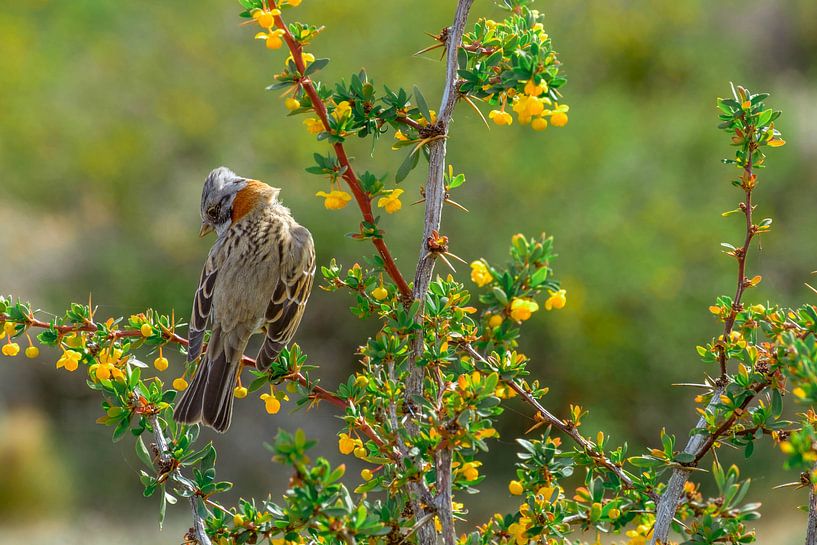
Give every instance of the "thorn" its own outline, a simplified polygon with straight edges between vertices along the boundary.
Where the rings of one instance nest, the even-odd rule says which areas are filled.
[[[451,263],[446,257],[445,254],[440,253],[438,255],[448,266],[454,272],[456,272],[456,270]]]
[[[469,212],[469,210],[463,206],[454,201],[447,198],[444,201],[444,203],[448,204],[465,212]],[[419,201],[417,202],[421,202],[423,201]]]
[[[444,47],[444,44],[439,43],[422,49],[414,53],[413,56],[419,56],[425,53],[433,50],[439,48]]]
[[[448,252],[446,252],[445,255],[449,256],[457,260],[462,263],[467,265],[467,262],[458,256],[452,253]]]
[[[805,283],[806,286],[814,292],[817,293],[817,289],[816,289],[812,286],[807,283]]]
[[[419,204],[420,204],[426,201],[426,200],[427,199],[423,198],[410,204],[412,206]]]
[[[487,128],[490,130],[490,125],[484,115],[481,111],[473,102],[467,95],[462,95],[462,97],[471,108],[475,110]]]

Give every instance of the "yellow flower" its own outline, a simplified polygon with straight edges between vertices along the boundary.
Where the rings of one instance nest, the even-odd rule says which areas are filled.
[[[319,134],[324,131],[324,126],[321,120],[317,118],[308,118],[303,121],[303,123],[306,127],[309,133],[315,135]]]
[[[391,214],[400,210],[402,206],[400,199],[400,195],[405,191],[401,189],[390,190],[388,195],[379,199],[377,204],[378,208],[384,208],[387,213]]]
[[[169,364],[169,360],[161,355],[154,360],[153,364],[155,368],[159,371],[164,371],[168,368]]]
[[[494,315],[493,315],[489,318],[488,323],[489,327],[493,328],[498,327],[501,325],[504,320],[502,315],[500,314],[496,314]]]
[[[383,286],[379,286],[372,291],[372,295],[376,300],[381,301],[388,297],[388,292]]]
[[[788,441],[784,441],[780,442],[779,446],[782,452],[786,454],[791,454],[795,452],[795,450],[792,444]]]
[[[471,271],[471,279],[478,287],[482,287],[490,283],[494,279],[484,261],[477,260],[470,263]]]
[[[786,143],[784,139],[777,137],[776,137],[771,140],[767,144],[771,147],[779,147],[783,146]]]
[[[479,439],[483,439],[488,438],[495,437],[499,434],[495,428],[486,428],[481,430],[476,433],[476,437]]]
[[[269,29],[274,26],[275,22],[274,16],[280,15],[280,10],[274,9],[275,10],[255,9],[252,14],[253,19],[263,28]]]
[[[361,476],[365,481],[369,481],[373,478],[373,474],[371,470],[367,469],[363,469],[361,472]]]
[[[302,1],[303,0],[285,0],[284,4],[285,3],[293,7],[296,7],[300,5]]]
[[[260,32],[255,35],[255,39],[265,40],[265,44],[268,49],[278,49],[284,44],[282,37],[284,34],[284,30],[280,29],[275,29],[268,32]]]
[[[508,532],[511,536],[515,538],[515,543],[518,545],[523,545],[528,543],[529,539],[526,534],[527,530],[527,526],[524,522],[530,520],[524,517],[519,520],[521,521],[511,524],[508,528]]]
[[[459,471],[468,482],[476,480],[479,476],[479,472],[477,468],[481,465],[479,462],[466,462]]]
[[[565,126],[568,122],[568,118],[567,113],[569,110],[569,105],[558,105],[558,102],[555,108],[547,112],[550,116],[550,123],[555,127],[561,127]]]
[[[4,322],[3,329],[4,336],[7,335],[12,336],[16,331],[16,326],[14,323],[10,322],[6,321],[8,322]]]
[[[300,108],[300,103],[296,98],[290,97],[285,100],[285,105],[286,109],[292,111],[297,109]]]
[[[339,436],[338,447],[340,452],[345,455],[351,454],[355,449],[360,441],[361,440],[350,437],[347,433],[341,433]]]
[[[280,410],[281,406],[280,402],[274,394],[274,392],[270,393],[264,393],[259,397],[265,402],[265,409],[268,414],[277,414]]]
[[[315,57],[312,53],[302,52],[301,57],[302,61],[305,66],[315,61]],[[294,61],[294,57],[290,54],[286,59],[285,64],[290,61]]]
[[[111,378],[112,373],[111,369],[113,365],[100,363],[93,365],[89,371],[93,373],[97,380],[107,380]]]
[[[401,130],[397,130],[394,134],[394,138],[400,141],[406,141],[409,139],[408,138]]]
[[[539,84],[535,83],[534,79],[530,79],[526,84],[524,90],[525,93],[530,96],[538,96],[547,91],[547,83],[542,79]]]
[[[435,110],[429,110],[430,120],[431,124],[432,123],[436,122],[437,118],[437,114]],[[421,116],[418,121],[418,123],[422,126],[427,126],[429,122],[424,116]]]
[[[140,328],[140,332],[142,336],[146,337],[150,337],[153,333],[153,329],[149,324],[145,323]]]
[[[355,448],[353,452],[356,457],[360,458],[364,458],[367,454],[367,453],[366,449],[362,446],[362,441],[361,444]]]
[[[533,130],[540,131],[547,129],[548,124],[547,120],[543,117],[535,117],[531,122],[531,127]]]
[[[534,96],[526,95],[522,96],[518,96],[513,105],[513,110],[518,114],[521,123],[524,118],[528,119],[534,116],[537,116],[544,112],[544,104],[547,99],[541,99]]]
[[[33,345],[26,348],[25,353],[26,357],[30,358],[31,359],[37,358],[39,354],[39,348]]]
[[[177,378],[173,380],[172,385],[174,389],[178,391],[182,391],[186,389],[188,387],[188,383],[183,376]]]
[[[807,395],[805,391],[802,387],[796,387],[792,390],[792,394],[796,396],[796,397],[800,399],[804,399]]]
[[[15,356],[19,353],[20,349],[19,344],[15,343],[6,343],[2,348],[2,354],[10,357]]]
[[[534,300],[519,298],[514,298],[511,303],[510,315],[515,320],[519,322],[527,320],[531,317],[532,313],[538,311],[539,306]]]
[[[644,545],[650,541],[648,540],[652,537],[653,529],[653,524],[639,524],[636,529],[627,531],[625,535],[631,539],[625,545]]]
[[[233,518],[233,522],[234,526],[238,527],[243,526],[245,522],[243,517],[240,513],[236,513]]]
[[[77,370],[79,362],[82,356],[79,352],[72,350],[65,350],[59,360],[57,361],[56,366],[58,368],[64,368],[68,371],[72,372]]]
[[[118,362],[122,356],[123,350],[116,348],[112,350],[109,348],[101,351],[99,355],[99,361],[103,364],[108,365],[112,365]]]
[[[520,482],[516,480],[513,480],[509,482],[508,488],[509,492],[513,495],[521,495],[523,492],[523,488]]]
[[[552,309],[562,309],[566,304],[566,290],[562,289],[556,291],[548,290],[549,295],[550,294],[549,298],[545,301],[545,306],[546,310],[550,311]]]
[[[247,396],[248,392],[247,388],[242,386],[237,386],[234,390],[234,397],[241,399],[245,398]]]
[[[335,108],[332,113],[332,115],[338,122],[345,118],[349,115],[351,111],[351,107],[349,102],[344,100],[337,104]]]
[[[502,110],[492,110],[489,114],[489,119],[493,120],[495,124],[502,126],[503,125],[510,125],[514,122],[511,114]]]
[[[324,205],[326,209],[335,210],[342,209],[350,202],[352,198],[350,194],[341,190],[333,190],[328,193],[321,191],[316,193],[317,196],[325,198]]]

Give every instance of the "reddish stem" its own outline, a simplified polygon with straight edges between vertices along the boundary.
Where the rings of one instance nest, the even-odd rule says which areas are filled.
[[[370,198],[363,189],[351,165],[343,144],[335,142],[332,146],[340,163],[345,170],[342,176],[351,190],[366,223],[374,224],[375,219],[372,211]],[[412,293],[406,281],[400,272],[383,239],[373,237],[372,242],[380,255],[384,262],[384,268],[397,286],[404,300],[411,300]],[[326,131],[331,132],[326,106],[319,96],[309,76],[302,76],[298,82],[309,97],[317,115],[322,122]],[[274,17],[277,28],[284,32],[283,37],[291,53],[293,60],[300,74],[305,74],[306,67],[302,57],[302,46],[292,35],[280,15]],[[276,9],[275,0],[269,0],[270,9]]]

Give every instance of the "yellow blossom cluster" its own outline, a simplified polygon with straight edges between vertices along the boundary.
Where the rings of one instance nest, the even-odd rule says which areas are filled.
[[[123,351],[118,348],[106,348],[101,351],[98,356],[98,362],[90,366],[89,370],[89,374],[97,380],[108,380],[112,378],[117,380],[121,380],[125,378],[121,370],[117,366],[120,362]]]
[[[568,105],[555,103],[547,96],[548,86],[544,79],[532,78],[525,83],[524,93],[518,93],[512,89],[503,94],[501,108],[489,111],[489,117],[496,125],[510,125],[514,122],[512,115],[505,110],[509,102],[520,124],[530,125],[535,130],[540,131],[546,129],[549,124],[555,127],[564,127],[568,121],[567,113],[569,109]]]

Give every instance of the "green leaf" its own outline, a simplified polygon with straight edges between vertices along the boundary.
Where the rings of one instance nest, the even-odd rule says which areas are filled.
[[[330,60],[329,58],[321,58],[317,59],[307,66],[303,74],[307,76],[317,72],[325,67],[329,64]]]
[[[145,445],[141,436],[137,438],[135,446],[135,450],[138,457],[143,463],[149,467],[154,468],[152,458]]]
[[[430,123],[431,119],[430,111],[426,101],[419,88],[415,84],[413,87],[413,92],[415,96],[418,108],[425,119]]]
[[[404,160],[398,169],[395,178],[395,182],[399,183],[405,179],[411,171],[417,166],[419,159],[419,153],[416,153],[416,147],[408,155]]]

